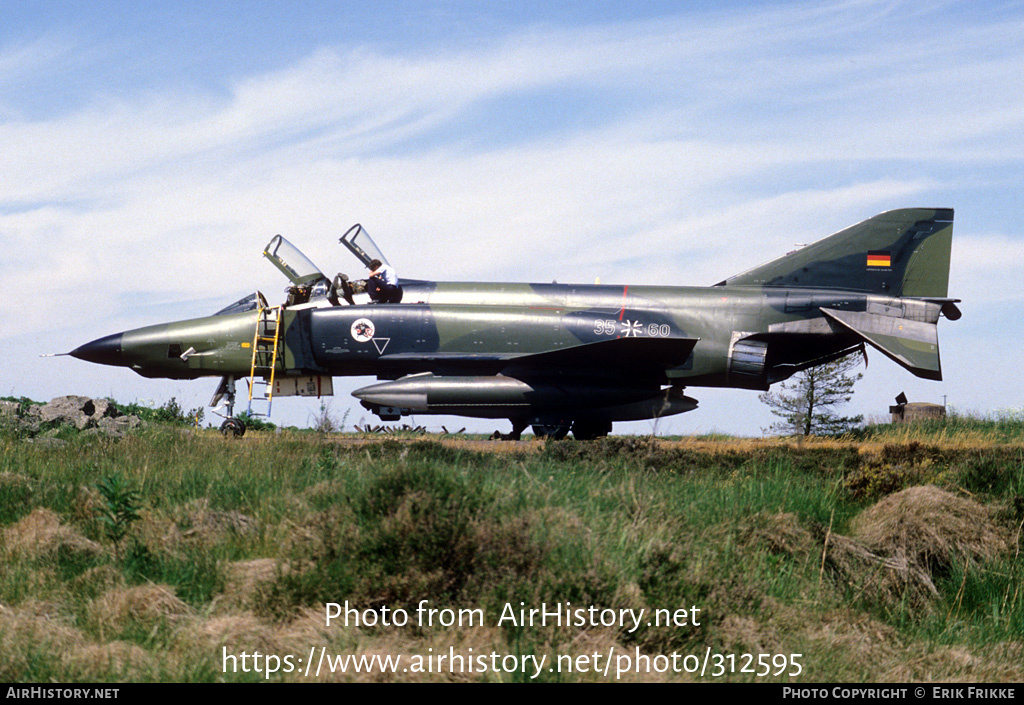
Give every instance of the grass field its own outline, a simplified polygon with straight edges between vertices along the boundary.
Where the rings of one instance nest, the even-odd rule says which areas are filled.
[[[52,447],[0,434],[0,681],[259,681],[278,659],[270,680],[610,680],[867,682],[936,680],[986,682],[1024,680],[1024,572],[1020,555],[1024,517],[1024,422],[1011,416],[994,420],[955,419],[924,426],[867,428],[853,437],[803,441],[708,438],[655,439],[616,437],[594,442],[498,442],[418,439],[387,440],[344,434],[264,432],[229,441],[214,432],[154,424],[122,439],[64,433],[65,445]],[[568,604],[579,609],[644,611],[640,625],[498,623],[504,610]],[[370,673],[304,671],[322,652],[331,656],[402,656],[399,672],[367,662]],[[325,604],[347,602],[365,622],[409,614],[405,626],[325,624]],[[492,655],[471,672],[430,660],[441,654]],[[676,615],[677,626],[647,625],[658,609]],[[417,617],[420,604],[436,609],[430,625]],[[440,625],[460,612],[471,625]]]

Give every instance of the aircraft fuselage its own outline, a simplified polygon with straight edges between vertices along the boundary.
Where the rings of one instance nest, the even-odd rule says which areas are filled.
[[[558,369],[557,376],[609,377],[653,384],[766,389],[770,383],[786,378],[802,365],[858,345],[859,338],[834,323],[820,309],[859,312],[873,310],[899,311],[904,318],[935,323],[941,306],[933,303],[822,289],[772,289],[764,287],[664,287],[552,284],[415,283],[405,284],[405,303],[307,308],[282,313],[284,352],[278,359],[277,374],[348,376],[373,375],[387,380],[428,371],[437,375],[495,374],[514,367],[516,358],[620,339],[697,339],[686,359],[664,360],[632,370],[628,365]],[[151,326],[106,337],[77,349],[76,356],[92,361],[127,366],[143,376],[180,379],[249,374],[255,312],[243,312]],[[763,348],[763,361],[740,360],[742,351],[755,355]],[[183,360],[183,351],[195,350]]]

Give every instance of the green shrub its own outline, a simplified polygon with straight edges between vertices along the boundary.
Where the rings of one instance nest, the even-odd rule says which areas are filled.
[[[186,411],[177,401],[175,396],[159,407],[151,407],[136,403],[126,404],[110,400],[120,414],[125,415],[134,415],[147,422],[177,425],[182,426],[200,426],[205,416],[205,411],[203,407],[197,407]]]
[[[256,431],[270,431],[276,429],[276,425],[259,416],[251,415],[247,412],[240,412],[237,417],[244,425],[247,430]]]

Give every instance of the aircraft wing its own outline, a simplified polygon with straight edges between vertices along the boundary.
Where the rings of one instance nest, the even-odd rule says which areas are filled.
[[[501,369],[511,367],[541,371],[592,369],[620,369],[625,367],[628,372],[648,371],[684,364],[699,339],[693,338],[618,338],[538,353],[400,353],[381,356],[380,361],[386,363],[407,363],[412,362],[446,364],[493,369],[495,373]]]
[[[628,365],[638,367],[655,367],[662,368],[674,366],[684,363],[691,353],[699,338],[619,338],[524,356],[516,359],[516,363],[527,363],[531,365],[561,367],[600,367]]]

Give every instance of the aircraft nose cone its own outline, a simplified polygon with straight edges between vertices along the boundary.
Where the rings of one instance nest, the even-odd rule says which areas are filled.
[[[94,340],[79,347],[69,353],[73,357],[90,362],[109,365],[120,365],[124,364],[121,354],[121,346],[123,333],[117,333]]]

